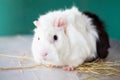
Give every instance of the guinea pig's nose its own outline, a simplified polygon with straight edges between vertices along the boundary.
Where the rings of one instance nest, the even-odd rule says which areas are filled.
[[[48,55],[48,53],[43,53],[42,56],[44,57]]]

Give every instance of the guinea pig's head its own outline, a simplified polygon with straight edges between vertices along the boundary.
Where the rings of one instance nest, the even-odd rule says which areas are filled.
[[[66,29],[67,23],[65,19],[59,18],[55,20],[54,23],[50,23],[54,25],[52,26],[47,25],[41,26],[41,25],[40,21],[35,21],[33,22],[36,27],[34,31],[35,31],[35,32],[32,45],[32,49],[33,55],[36,61],[39,62],[41,61],[39,60],[43,60],[54,64],[62,64],[62,60],[64,56],[68,50],[69,47],[68,38],[66,34]]]

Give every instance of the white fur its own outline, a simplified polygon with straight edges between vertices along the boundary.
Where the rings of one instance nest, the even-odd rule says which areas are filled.
[[[51,12],[46,13],[48,14],[43,15],[38,18],[39,26],[36,26],[38,27],[34,29],[35,33],[33,40],[32,47],[32,51],[34,58],[36,62],[41,63],[41,62],[46,64],[63,65],[67,65],[76,67],[77,66],[83,63],[84,61],[89,60],[92,58],[96,57],[96,39],[98,39],[98,35],[96,29],[94,25],[92,25],[91,19],[86,16],[79,11],[78,10],[76,7],[72,7],[74,8],[64,10],[60,10]],[[67,23],[65,24],[68,25],[64,27],[66,27],[66,33],[64,30],[65,28],[63,27],[58,27],[54,26],[54,22],[55,23],[57,19],[58,19],[61,18],[65,19]],[[44,53],[46,52],[48,53],[47,60],[43,60],[43,56],[42,58],[41,54]],[[53,41],[53,36],[55,33],[58,37],[58,41],[54,42]],[[38,40],[38,37],[40,37],[40,40]]]

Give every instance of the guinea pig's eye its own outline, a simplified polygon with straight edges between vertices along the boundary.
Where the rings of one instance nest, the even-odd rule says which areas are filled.
[[[53,36],[54,41],[57,41],[58,40],[58,36],[56,35]]]
[[[38,39],[39,40],[40,40],[39,36]]]

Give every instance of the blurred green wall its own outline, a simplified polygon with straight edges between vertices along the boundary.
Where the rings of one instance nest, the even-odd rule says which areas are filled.
[[[23,2],[20,0],[14,1],[16,0],[0,0],[0,35],[9,35],[14,34],[18,32],[18,33],[21,32],[22,32],[22,26],[24,26],[23,23],[23,16],[21,15],[24,15],[22,10],[23,8]]]
[[[0,0],[0,36],[10,35],[27,34],[31,34],[33,29],[34,29],[34,26],[32,22],[36,19],[37,19],[40,14],[43,14],[49,11],[50,10],[56,10],[62,8],[69,8],[74,5],[75,5],[80,8],[79,9],[79,10],[84,11],[90,11],[97,14],[106,24],[106,28],[108,33],[111,38],[119,39],[120,40],[120,21],[120,0]]]

